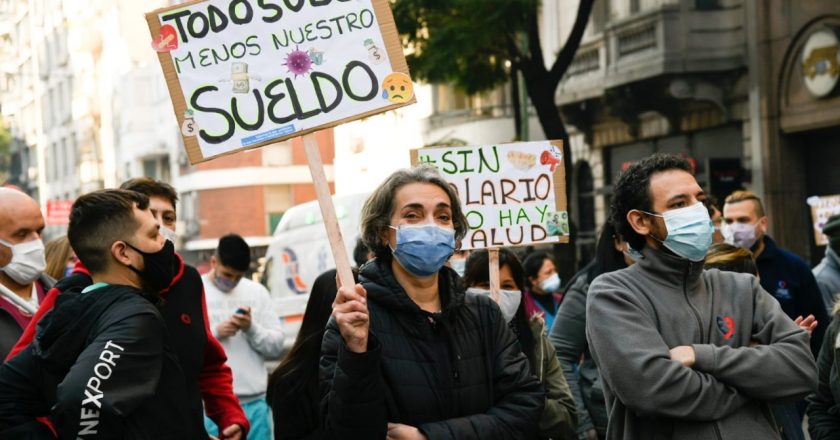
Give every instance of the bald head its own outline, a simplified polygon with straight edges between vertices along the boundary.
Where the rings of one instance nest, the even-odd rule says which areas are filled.
[[[0,187],[0,207],[7,203],[20,203],[26,201],[37,204],[32,198],[18,189],[13,188],[9,187]]]
[[[8,188],[0,188],[0,239],[10,243],[15,244],[39,238],[44,226],[44,220],[38,203],[23,192]]]

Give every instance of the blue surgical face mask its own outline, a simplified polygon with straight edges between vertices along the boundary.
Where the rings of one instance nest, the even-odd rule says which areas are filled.
[[[644,255],[639,251],[633,248],[628,244],[627,249],[624,253],[626,255],[632,260],[635,262],[639,261],[640,259],[644,258]]]
[[[404,269],[415,276],[422,278],[430,277],[437,273],[454,252],[455,244],[455,231],[432,224],[410,225],[404,224],[397,227],[388,226],[396,231],[396,247],[392,249],[393,256]]]
[[[214,276],[214,281],[217,288],[223,292],[227,293],[233,290],[238,284],[238,282],[226,278],[218,275]]]
[[[668,235],[663,241],[652,235],[651,236],[677,255],[694,262],[702,261],[711,245],[714,228],[706,207],[702,202],[698,202],[688,207],[666,211],[663,215],[644,212],[649,215],[661,217],[664,219]]]
[[[554,293],[559,291],[561,284],[561,280],[558,274],[556,273],[541,281],[540,286],[542,290],[547,293]]]

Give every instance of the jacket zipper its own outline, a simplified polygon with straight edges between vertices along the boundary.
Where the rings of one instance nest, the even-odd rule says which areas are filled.
[[[683,290],[684,296],[697,322],[700,333],[700,338],[703,343],[711,343],[707,341],[703,329],[702,320],[698,310],[694,306],[691,302],[688,296],[687,287],[688,274],[689,274],[691,263],[689,262],[686,267],[683,277]],[[712,421],[712,423],[715,435],[718,440],[723,440],[717,421]]]
[[[707,343],[704,333],[702,324],[702,320],[698,311],[691,302],[688,296],[687,287],[687,283],[688,273],[690,269],[690,264],[689,262],[683,275],[683,289],[684,297],[686,301],[693,313],[697,323],[700,334],[700,339],[703,343]]]

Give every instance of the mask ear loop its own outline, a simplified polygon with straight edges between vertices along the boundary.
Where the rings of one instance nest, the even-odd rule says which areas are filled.
[[[664,219],[664,215],[660,214],[651,213],[646,211],[637,209],[636,211],[637,211],[646,215],[655,217],[659,217]],[[647,234],[648,235],[660,243],[664,245],[664,240],[662,240],[653,235],[652,231]],[[667,225],[666,228],[667,230]]]

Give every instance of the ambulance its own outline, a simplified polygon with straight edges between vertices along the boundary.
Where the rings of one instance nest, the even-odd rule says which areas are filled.
[[[299,329],[312,285],[317,276],[329,269],[334,269],[335,265],[318,201],[312,201],[292,207],[283,215],[274,232],[267,249],[261,281],[269,289],[276,314],[281,321],[286,338],[285,344],[287,349],[293,344]],[[365,193],[352,195],[332,196],[345,247],[351,266],[355,265],[352,257],[353,251],[360,234],[360,218],[361,210],[369,194]]]

